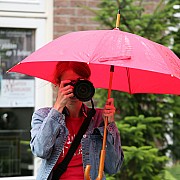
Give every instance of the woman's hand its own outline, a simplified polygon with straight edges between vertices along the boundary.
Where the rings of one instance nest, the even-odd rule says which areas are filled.
[[[108,98],[110,99],[107,99],[103,112],[103,118],[108,117],[108,121],[109,123],[114,122],[114,116],[116,109],[114,106],[114,99],[112,98]]]
[[[63,80],[65,81],[61,81],[58,91],[56,102],[55,101],[54,107],[55,109],[62,113],[63,110],[67,103],[69,99],[69,98],[74,96],[73,91],[73,86],[69,85],[66,86],[66,84],[70,83],[72,81],[68,80]]]

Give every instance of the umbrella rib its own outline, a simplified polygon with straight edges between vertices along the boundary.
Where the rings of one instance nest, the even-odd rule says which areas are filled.
[[[131,89],[130,78],[130,74],[129,69],[130,68],[126,67],[127,76],[128,82],[129,93],[132,94]]]

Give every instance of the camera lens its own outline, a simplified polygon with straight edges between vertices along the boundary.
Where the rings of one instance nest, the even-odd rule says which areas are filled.
[[[81,101],[85,102],[90,100],[94,96],[95,90],[94,86],[93,85],[90,81],[86,80],[78,80],[74,87],[74,93],[75,97]]]

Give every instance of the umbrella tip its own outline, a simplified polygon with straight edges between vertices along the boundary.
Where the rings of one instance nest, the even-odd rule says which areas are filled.
[[[120,24],[120,9],[118,9],[118,12],[116,22],[116,28],[119,28]]]
[[[12,68],[10,70],[9,68],[6,72],[7,74],[10,73]]]
[[[18,63],[6,71],[6,73],[12,72],[10,71],[16,66],[21,64],[21,62],[18,62]]]

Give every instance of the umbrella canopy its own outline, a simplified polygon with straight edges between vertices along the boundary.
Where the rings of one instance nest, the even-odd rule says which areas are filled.
[[[132,94],[135,93],[150,93],[173,94],[180,94],[180,60],[171,50],[166,47],[137,35],[121,31],[117,28],[113,30],[97,30],[73,32],[58,38],[49,43],[33,53],[18,64],[10,69],[9,72],[17,72],[33,76],[55,83],[54,78],[54,72],[58,61],[70,61],[87,62],[90,66],[92,73],[91,80],[96,88],[108,88],[109,82],[109,66],[114,64],[115,68],[113,78],[112,89],[127,92]]]

